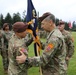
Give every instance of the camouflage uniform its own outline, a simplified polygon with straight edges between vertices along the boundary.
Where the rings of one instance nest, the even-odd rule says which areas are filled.
[[[8,70],[9,61],[8,60],[8,42],[11,36],[12,35],[10,31],[9,32],[1,31],[2,36],[1,39],[1,46],[2,46],[1,50],[1,54],[3,62],[3,66],[5,71]]]
[[[23,64],[18,64],[16,60],[15,61],[16,57],[16,56],[20,55],[19,49],[20,50],[22,50],[27,56],[28,54],[28,50],[27,52],[28,48],[26,46],[25,41],[24,43],[25,39],[24,38],[22,39],[18,38],[14,33],[12,36],[12,37],[9,42],[9,47],[8,51],[9,57],[9,64],[8,71],[8,75],[27,75],[27,69],[28,69],[27,65]]]
[[[58,29],[54,29],[54,30],[50,32],[49,37],[48,35],[47,39],[44,51],[41,57],[36,57],[30,58],[29,56],[28,61],[28,65],[31,64],[33,66],[39,66],[40,65],[42,67],[43,75],[66,75],[67,66],[66,65],[65,58],[66,54],[66,50],[64,41],[63,37],[61,33]]]
[[[72,39],[71,33],[65,30],[64,31],[63,29],[62,34],[64,37],[65,42],[66,46],[66,57],[67,57],[71,58],[74,52],[74,48],[73,37]],[[68,67],[69,60],[66,60],[67,65]]]
[[[1,40],[2,34],[1,33],[1,29],[0,31],[0,55],[1,53],[2,45]]]

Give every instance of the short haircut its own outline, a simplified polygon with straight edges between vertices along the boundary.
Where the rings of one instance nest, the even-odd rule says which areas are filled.
[[[52,14],[51,14],[44,19],[44,20],[48,20],[48,21],[52,20],[54,24],[56,20],[54,15]]]
[[[9,26],[9,23],[4,23],[3,28],[4,31],[6,27]]]

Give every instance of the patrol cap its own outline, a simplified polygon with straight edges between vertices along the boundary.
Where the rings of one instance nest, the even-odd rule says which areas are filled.
[[[59,25],[64,25],[66,23],[63,21],[59,21]]]
[[[13,31],[16,32],[20,33],[25,31],[28,27],[28,24],[23,22],[17,22],[13,24]]]
[[[40,17],[39,16],[38,21],[40,21],[40,22],[50,15],[52,14],[49,12],[47,12],[45,13]]]
[[[3,25],[3,29],[4,31],[6,27],[9,26],[9,23],[4,23]]]

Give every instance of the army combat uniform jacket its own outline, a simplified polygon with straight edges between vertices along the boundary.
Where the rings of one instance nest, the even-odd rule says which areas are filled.
[[[24,38],[22,39],[18,37],[14,34],[13,33],[12,37],[9,42],[8,55],[9,53],[9,64],[8,71],[8,75],[27,75],[27,65],[23,64],[18,64],[16,60],[16,56],[20,55],[20,51],[19,53],[20,49],[22,51],[27,55],[28,55],[28,48],[26,46]]]
[[[1,54],[3,62],[3,66],[5,71],[8,70],[9,61],[8,58],[8,45],[9,39],[10,39],[12,35],[11,31],[6,32],[2,30],[1,31],[1,37],[0,41],[1,39],[0,44],[1,48],[0,46],[1,52]]]
[[[65,30],[64,31],[63,29],[62,34],[64,37],[65,42],[66,46],[66,57],[67,57],[71,58],[74,53],[74,45],[73,38],[71,34],[71,33]],[[68,66],[68,62],[70,61],[66,60]]]
[[[29,61],[28,65],[31,64],[33,66],[41,66],[42,67],[43,75],[66,75],[66,68],[67,70],[65,59],[66,53],[66,49],[63,37],[61,33],[58,29],[55,29],[51,31],[47,38],[47,40],[45,46],[44,51],[42,55],[43,56],[35,57],[31,58],[30,56],[28,59],[29,60],[28,63]]]

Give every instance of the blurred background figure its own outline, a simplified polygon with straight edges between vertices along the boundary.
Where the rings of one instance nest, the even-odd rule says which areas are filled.
[[[8,44],[10,37],[11,39],[12,34],[10,30],[9,29],[9,23],[4,23],[3,28],[0,32],[0,36],[1,40],[0,38],[1,41],[0,45],[1,43],[1,54],[3,63],[4,73],[8,73],[8,63],[9,65],[8,56]]]
[[[65,29],[65,22],[63,21],[59,21],[58,29],[60,30],[64,38],[66,46],[66,53],[67,51],[66,55],[66,59],[65,59],[68,67],[68,65],[70,59],[73,55],[74,51],[74,45],[73,38],[70,32],[65,30],[64,27]]]

